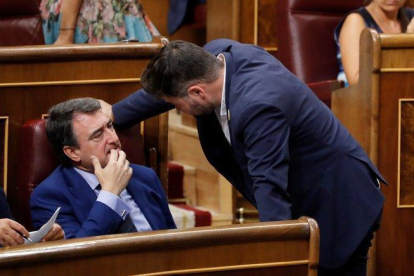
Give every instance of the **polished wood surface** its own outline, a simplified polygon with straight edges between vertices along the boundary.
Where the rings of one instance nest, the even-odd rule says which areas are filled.
[[[41,118],[52,105],[73,98],[89,96],[102,99],[110,103],[114,103],[122,99],[140,88],[140,76],[150,59],[162,46],[159,38],[156,42],[148,43],[82,45],[50,46],[4,47],[0,49],[0,116],[9,116],[8,149],[8,167],[7,171],[8,197],[13,213],[18,221],[19,219],[16,184],[19,161],[17,155],[19,148],[25,146],[19,144],[20,128],[27,120]],[[168,113],[148,120],[144,122],[144,142],[147,148],[156,148],[158,157],[158,172],[165,189],[167,184],[167,173],[166,168],[167,150]]]
[[[233,0],[229,1],[209,0],[207,3],[207,42],[219,38],[229,38],[240,42],[258,45],[264,48],[273,55],[276,55],[277,49],[276,16],[276,12],[277,0]]]
[[[414,146],[414,137],[410,135],[403,137],[404,129],[410,128],[412,118],[402,117],[401,102],[412,101],[414,97],[414,35],[402,34],[391,35],[379,34],[375,31],[366,29],[361,33],[360,50],[360,68],[359,81],[356,85],[335,91],[333,95],[332,108],[334,112],[360,143],[388,182],[387,186],[381,185],[382,191],[386,198],[380,229],[377,234],[376,257],[376,275],[382,276],[391,275],[399,276],[407,275],[414,270],[414,263],[412,259],[414,255],[414,239],[412,232],[414,225],[414,206],[402,206],[397,202],[402,193],[410,193],[410,181],[404,181],[404,177],[412,178],[411,170],[412,162],[405,162]],[[404,174],[399,172],[409,172]]]
[[[304,275],[317,276],[319,249],[319,232],[316,221],[303,217],[296,221],[287,221],[215,227],[204,227],[185,230],[168,230],[144,233],[136,233],[86,238],[29,245],[0,249],[0,268],[2,275],[128,275],[134,274],[161,275],[215,274],[220,275],[251,275],[259,273],[265,275]]]
[[[399,143],[398,147],[399,151],[398,166],[398,173],[399,177],[398,181],[397,200],[397,206],[400,207],[414,208],[414,167],[411,165],[414,164],[414,149],[413,145],[414,137],[414,99],[405,99],[399,101],[399,117],[398,130],[399,137],[398,139]]]
[[[156,50],[153,43],[109,43],[105,44],[94,44],[50,45],[36,45],[16,47],[2,47],[2,54],[0,57],[0,62],[22,61],[23,62],[34,61],[38,60],[43,62],[48,61],[75,60],[84,60],[89,58],[100,59],[136,58],[141,57],[151,58]]]
[[[144,8],[145,13],[147,14],[162,36],[167,37],[170,41],[175,40],[182,40],[194,43],[199,46],[203,46],[206,42],[206,24],[201,22],[195,23],[190,22],[182,25],[176,32],[170,35],[168,32],[168,15],[170,3],[170,0],[140,0],[140,2]]]

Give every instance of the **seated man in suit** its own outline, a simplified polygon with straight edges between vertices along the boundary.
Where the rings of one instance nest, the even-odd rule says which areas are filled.
[[[39,227],[49,219],[58,207],[62,207],[56,221],[62,226],[67,238],[83,237],[119,233],[175,228],[175,224],[171,215],[164,191],[158,178],[153,170],[145,167],[132,164],[126,159],[126,154],[121,149],[121,145],[111,120],[104,114],[98,101],[91,98],[80,98],[67,101],[52,107],[49,111],[50,116],[46,123],[46,130],[48,138],[63,163],[45,180],[35,189],[31,197],[31,210],[34,227]]]
[[[0,187],[0,246],[13,246],[23,244],[24,240],[22,234],[29,238],[29,233],[26,228],[14,220],[10,210],[4,190]],[[62,229],[59,225],[55,223],[52,227],[48,233],[42,240],[42,242],[54,240],[63,239],[64,237],[64,233]]]

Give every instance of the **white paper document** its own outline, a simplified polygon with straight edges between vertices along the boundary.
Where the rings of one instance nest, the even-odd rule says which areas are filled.
[[[40,242],[45,235],[49,232],[55,222],[57,217],[60,210],[60,207],[58,207],[54,214],[52,216],[47,223],[42,226],[38,231],[35,231],[29,232],[30,236],[29,237],[32,241],[25,239],[25,244],[28,244]]]

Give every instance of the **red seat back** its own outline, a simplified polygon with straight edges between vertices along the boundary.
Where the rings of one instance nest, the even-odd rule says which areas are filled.
[[[291,71],[303,81],[306,83],[310,83],[336,79],[338,74],[337,49],[333,36],[334,30],[342,18],[350,11],[358,8],[363,5],[364,0],[349,0],[343,1],[321,0],[278,0],[277,5],[277,13],[278,59]]]
[[[45,44],[42,27],[42,20],[40,16],[39,4],[39,0],[0,0],[0,46],[13,46],[36,45],[40,45]]]

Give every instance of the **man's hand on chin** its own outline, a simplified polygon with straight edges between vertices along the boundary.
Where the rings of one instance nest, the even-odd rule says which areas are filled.
[[[96,156],[91,156],[92,161],[94,168],[94,172],[99,181],[103,191],[107,191],[112,193],[118,195],[126,188],[131,177],[133,172],[130,166],[130,162],[126,159],[126,155],[124,151],[112,149],[110,155],[109,161],[105,168],[102,168],[101,164]]]

